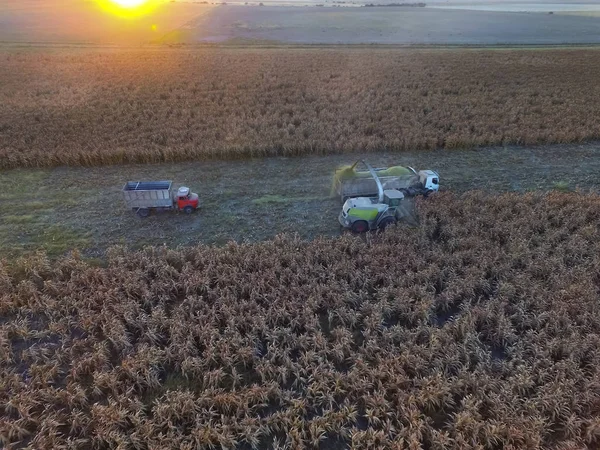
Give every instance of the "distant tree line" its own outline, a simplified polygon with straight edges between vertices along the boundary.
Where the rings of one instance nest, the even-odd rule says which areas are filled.
[[[369,3],[371,4],[366,4],[365,7],[425,7],[427,3],[395,3],[381,4],[377,4]]]

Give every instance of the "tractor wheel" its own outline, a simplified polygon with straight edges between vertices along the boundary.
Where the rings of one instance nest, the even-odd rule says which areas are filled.
[[[352,225],[351,228],[354,233],[361,233],[365,232],[369,230],[369,226],[367,222],[363,220],[357,220],[359,221],[355,221]]]
[[[395,224],[396,222],[396,220],[392,217],[386,217],[382,219],[378,225],[379,229],[384,230],[388,227]]]
[[[150,213],[150,210],[147,208],[139,208],[137,211],[138,216],[142,217],[143,218],[148,217]]]
[[[192,206],[187,206],[186,207],[185,206],[183,210],[187,215],[188,213],[188,215],[193,213],[194,209]]]

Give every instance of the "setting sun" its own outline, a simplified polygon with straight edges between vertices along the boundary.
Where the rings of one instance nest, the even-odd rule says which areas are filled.
[[[154,10],[154,9],[160,1],[156,0],[97,0],[102,9],[114,15],[124,18],[134,18],[146,15]]]
[[[110,0],[111,2],[120,7],[125,8],[135,8],[140,6],[147,2],[147,0]]]

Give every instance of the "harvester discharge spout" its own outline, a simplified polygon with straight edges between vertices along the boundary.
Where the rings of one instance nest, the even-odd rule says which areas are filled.
[[[384,199],[384,190],[381,182],[376,172],[372,167],[370,164],[363,160],[361,160],[362,162],[367,168],[375,181],[377,185],[378,193],[378,203],[382,203]]]

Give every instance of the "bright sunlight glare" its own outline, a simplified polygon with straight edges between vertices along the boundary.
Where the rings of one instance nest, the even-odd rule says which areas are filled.
[[[146,3],[146,0],[111,0],[112,2],[119,6],[126,8],[134,8],[140,6],[145,3]]]
[[[97,0],[102,9],[114,15],[124,18],[136,18],[150,13],[160,2],[157,0]]]

